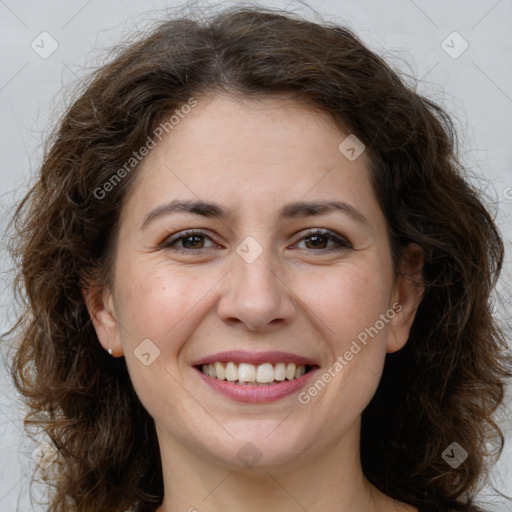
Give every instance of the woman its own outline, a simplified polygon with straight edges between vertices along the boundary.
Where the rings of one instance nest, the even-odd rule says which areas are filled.
[[[511,376],[505,341],[491,313],[490,296],[502,265],[503,243],[491,217],[457,159],[454,131],[446,112],[402,83],[397,75],[346,28],[307,21],[286,13],[257,8],[231,8],[198,22],[193,17],[167,20],[96,72],[64,116],[48,146],[39,180],[17,209],[18,288],[26,293],[26,307],[15,326],[21,341],[13,363],[14,381],[32,409],[28,420],[43,426],[59,456],[45,470],[52,487],[51,511],[229,511],[474,511],[473,497],[486,476],[489,441],[504,439],[492,415],[502,401],[505,378]]]

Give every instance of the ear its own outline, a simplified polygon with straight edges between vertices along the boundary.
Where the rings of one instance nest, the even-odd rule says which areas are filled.
[[[390,321],[388,331],[388,338],[386,348],[386,353],[392,353],[401,349],[406,343],[409,337],[410,330],[416,314],[417,309],[423,297],[424,287],[422,276],[423,262],[423,250],[417,243],[411,243],[403,250],[401,269],[400,275],[398,276],[393,293],[393,308],[396,314]]]
[[[99,341],[105,350],[112,349],[112,356],[119,357],[123,355],[122,345],[120,339],[119,324],[115,310],[114,303],[111,291],[107,288],[103,286],[89,286],[83,285],[81,289],[82,295],[96,332]]]

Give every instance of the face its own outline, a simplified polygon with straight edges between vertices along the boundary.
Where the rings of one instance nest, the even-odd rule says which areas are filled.
[[[155,420],[161,448],[173,448],[223,465],[242,467],[244,454],[262,458],[258,464],[271,467],[301,462],[339,449],[345,437],[358,428],[359,417],[377,388],[386,353],[398,350],[405,344],[420,294],[406,279],[394,278],[386,222],[371,186],[367,154],[356,157],[341,144],[349,134],[340,132],[327,115],[277,96],[258,100],[217,96],[198,99],[198,105],[155,146],[139,167],[133,187],[121,215],[112,289],[105,291],[102,305],[92,316],[100,342],[116,356],[124,356],[138,397]],[[195,211],[177,202],[200,202]]]

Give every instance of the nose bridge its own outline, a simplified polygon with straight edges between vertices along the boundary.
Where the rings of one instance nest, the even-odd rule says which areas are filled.
[[[249,295],[254,295],[255,299],[276,300],[279,294],[277,272],[278,261],[271,253],[271,249],[264,250],[259,254],[255,256],[252,254],[255,249],[251,247],[246,254],[255,258],[254,260],[250,259],[246,259],[238,254],[240,261],[237,262],[235,270],[239,273],[243,287],[236,290],[238,294],[243,293],[247,291]],[[239,252],[243,252],[243,246],[239,248]]]
[[[239,244],[233,257],[232,269],[225,284],[226,288],[218,308],[218,313],[223,321],[241,323],[251,330],[263,330],[278,323],[286,323],[290,321],[294,313],[293,301],[288,287],[284,284],[279,276],[279,268],[281,264],[278,256],[272,253],[271,244],[261,245],[254,237],[248,237]],[[270,239],[267,235],[266,240]]]

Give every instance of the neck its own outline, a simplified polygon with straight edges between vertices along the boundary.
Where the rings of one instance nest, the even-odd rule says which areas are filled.
[[[173,512],[179,510],[193,512],[224,512],[228,510],[239,510],[245,512],[258,512],[262,510],[279,510],[283,512],[318,512],[327,510],[376,512],[384,509],[380,506],[387,498],[370,484],[363,475],[359,454],[359,423],[346,433],[338,444],[312,456],[310,452],[304,452],[291,461],[282,464],[240,469],[229,466],[190,452],[180,444],[165,437],[165,433],[159,432],[164,477],[165,499],[158,512]]]

